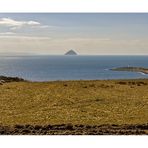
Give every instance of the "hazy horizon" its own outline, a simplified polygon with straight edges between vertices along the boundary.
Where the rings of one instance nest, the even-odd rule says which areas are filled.
[[[100,13],[0,13],[0,55],[62,55],[71,49],[75,50],[79,55],[148,55],[148,28],[147,30],[148,22],[148,14],[146,13],[139,14],[133,13],[104,13],[106,14]]]

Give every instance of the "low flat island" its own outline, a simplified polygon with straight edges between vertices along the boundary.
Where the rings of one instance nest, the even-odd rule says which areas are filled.
[[[124,80],[112,80],[72,81],[37,82],[31,82],[18,78],[5,77],[1,76],[0,79],[1,83],[0,88],[0,135],[15,135],[19,134],[24,135],[72,135],[116,135],[114,134],[123,135],[127,134],[130,135],[143,134],[148,134],[148,79]]]
[[[118,71],[123,71],[136,72],[140,72],[146,74],[148,74],[148,68],[138,67],[121,67],[117,68],[113,68],[109,70]]]

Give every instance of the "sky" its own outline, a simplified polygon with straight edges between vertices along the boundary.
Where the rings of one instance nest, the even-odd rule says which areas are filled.
[[[83,55],[148,55],[148,13],[111,13],[0,13],[0,55],[6,54],[13,55],[27,54],[28,55],[62,55],[71,49],[75,50],[78,54]]]

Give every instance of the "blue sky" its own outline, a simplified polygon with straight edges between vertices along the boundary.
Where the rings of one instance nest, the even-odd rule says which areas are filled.
[[[116,14],[104,13],[106,14],[96,13],[64,13],[33,13],[35,14],[27,13],[5,13],[7,14],[0,13],[0,54],[39,54],[63,54],[70,49],[75,49],[79,54],[92,55],[121,55],[126,54],[131,55],[138,54],[148,54],[148,14],[130,14],[126,13],[122,14],[118,13]]]

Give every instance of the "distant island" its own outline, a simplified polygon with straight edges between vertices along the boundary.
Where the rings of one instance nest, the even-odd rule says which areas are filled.
[[[79,55],[73,50],[69,50],[69,51],[64,54],[66,55]]]
[[[119,67],[117,68],[113,68],[109,70],[118,71],[125,71],[136,72],[140,72],[146,74],[148,74],[148,68],[138,67]]]

